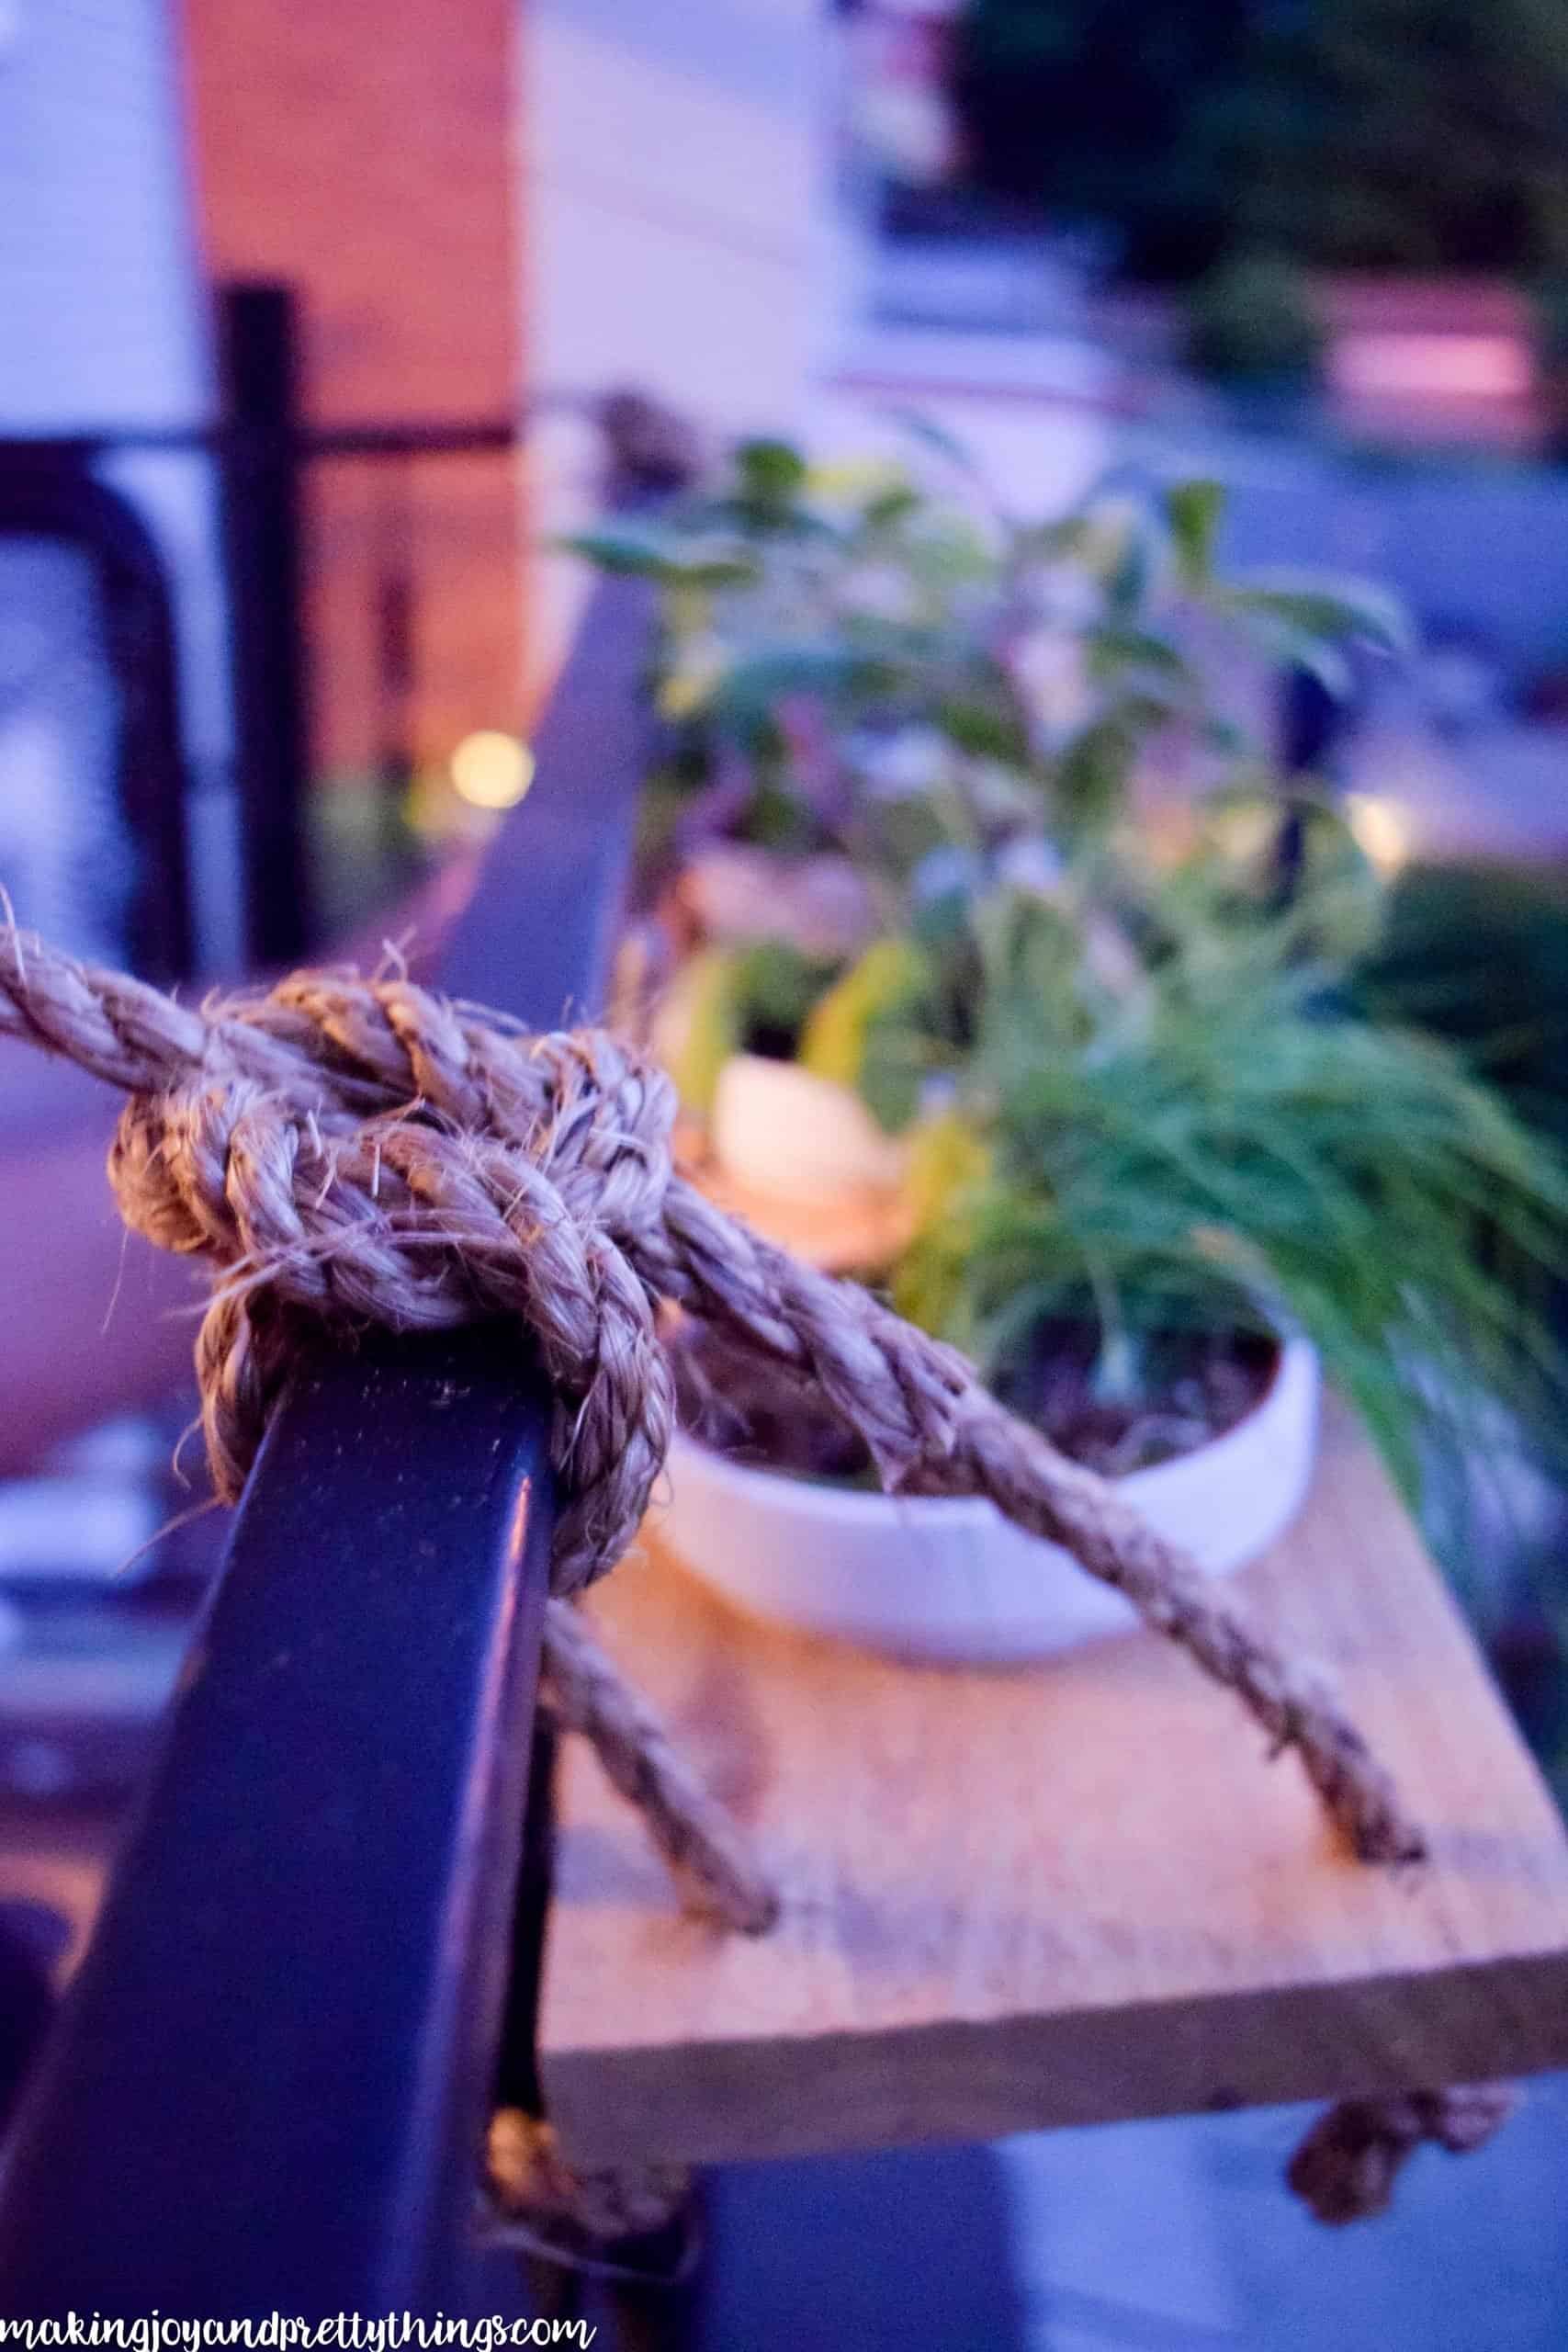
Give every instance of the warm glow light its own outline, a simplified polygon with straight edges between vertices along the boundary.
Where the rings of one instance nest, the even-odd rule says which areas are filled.
[[[470,806],[486,810],[502,810],[513,806],[525,797],[534,778],[535,760],[528,747],[514,736],[497,730],[479,730],[466,737],[454,750],[449,763],[452,786],[459,797]]]
[[[1391,801],[1371,795],[1354,793],[1346,799],[1346,814],[1354,840],[1379,873],[1388,876],[1397,873],[1409,858],[1413,845],[1413,828],[1406,813]]]

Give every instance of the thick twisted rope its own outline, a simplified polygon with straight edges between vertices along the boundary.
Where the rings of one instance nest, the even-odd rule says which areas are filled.
[[[904,1324],[862,1288],[830,1280],[760,1239],[672,1173],[673,1092],[659,1072],[599,1032],[536,1036],[395,979],[309,973],[193,1009],[116,973],[85,968],[12,928],[0,930],[0,1027],[127,1091],[109,1170],[126,1222],[166,1249],[208,1259],[220,1273],[196,1349],[207,1447],[218,1493],[235,1499],[291,1364],[319,1331],[446,1327],[496,1314],[521,1324],[558,1398],[554,1454],[562,1494],[545,1631],[546,1690],[562,1723],[585,1735],[672,1865],[736,1928],[761,1932],[777,1905],[730,1824],[681,1763],[656,1721],[600,1651],[570,1601],[632,1542],[663,1462],[673,1421],[673,1383],[658,1315],[672,1302],[818,1392],[868,1445],[887,1489],[987,1497],[1017,1525],[1061,1544],[1245,1703],[1277,1750],[1293,1747],[1328,1810],[1366,1861],[1412,1861],[1425,1850],[1385,1772],[1328,1691],[1255,1633],[1182,1553],[1148,1530],[1106,1482],[1069,1462],[987,1396],[962,1358]],[[1292,2182],[1326,2220],[1381,2210],[1400,2165],[1421,2138],[1473,2146],[1502,2119],[1503,2098],[1489,2087],[1335,2109],[1303,2146]],[[614,2237],[669,2211],[679,2177],[581,2177],[561,2164],[546,2126],[524,2118],[491,2163],[492,2195],[536,2229]]]
[[[535,1036],[398,979],[308,973],[192,1009],[113,972],[89,970],[12,929],[0,932],[0,1026],[129,1091],[109,1168],[126,1221],[164,1247],[211,1260],[221,1276],[197,1344],[205,1434],[220,1493],[236,1494],[288,1365],[308,1329],[446,1327],[489,1314],[512,1317],[528,1332],[558,1398],[555,1452],[563,1497],[552,1566],[553,1593],[563,1602],[622,1555],[644,1514],[672,1428],[672,1381],[657,1311],[671,1301],[808,1381],[867,1444],[887,1488],[987,1497],[1017,1525],[1059,1543],[1244,1702],[1277,1749],[1293,1748],[1330,1812],[1365,1860],[1410,1861],[1425,1850],[1382,1765],[1317,1678],[1280,1656],[1179,1551],[1145,1527],[1109,1484],[1071,1463],[989,1397],[960,1356],[908,1326],[861,1287],[829,1279],[760,1239],[672,1173],[673,1093],[662,1074],[600,1032]],[[566,1719],[592,1735],[617,1785],[642,1804],[660,1843],[739,1924],[759,1928],[772,1914],[768,1894],[575,1618],[552,1603],[547,1664]]]

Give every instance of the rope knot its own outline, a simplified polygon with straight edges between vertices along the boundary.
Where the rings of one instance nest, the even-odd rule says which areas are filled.
[[[293,1354],[310,1328],[418,1329],[504,1316],[526,1327],[558,1398],[555,1457],[564,1491],[553,1566],[555,1589],[570,1593],[613,1564],[631,1541],[664,1459],[672,1423],[672,1377],[656,1329],[656,1302],[627,1253],[655,1254],[671,1176],[674,1093],[664,1075],[602,1032],[530,1036],[476,1020],[405,982],[299,974],[268,992],[209,1004],[199,1057],[129,1099],[110,1154],[110,1176],[125,1219],[160,1246],[209,1259],[222,1271],[197,1350],[208,1449],[220,1493],[237,1496]]]
[[[1282,1656],[1115,1491],[1010,1418],[960,1357],[899,1320],[865,1287],[829,1281],[728,1216],[670,1170],[674,1093],[660,1072],[600,1032],[531,1037],[507,1018],[432,996],[398,977],[368,982],[341,972],[300,973],[273,988],[186,1008],[121,975],[85,967],[10,926],[0,926],[0,1031],[71,1058],[131,1095],[111,1167],[124,1216],[156,1242],[211,1260],[220,1278],[197,1348],[209,1447],[220,1493],[236,1495],[291,1358],[322,1327],[431,1328],[492,1316],[522,1324],[558,1400],[555,1455],[561,1485],[552,1580],[564,1597],[610,1565],[633,1540],[664,1458],[673,1419],[672,1374],[656,1319],[667,1301],[829,1407],[863,1439],[890,1488],[986,1498],[1020,1530],[1062,1546],[1243,1702],[1276,1747],[1292,1747],[1363,1860],[1404,1863],[1425,1851],[1385,1770],[1328,1690]],[[739,1925],[764,1916],[649,1722],[587,1655],[585,1627],[558,1598],[546,1612],[551,1682],[678,1861],[694,1853]]]

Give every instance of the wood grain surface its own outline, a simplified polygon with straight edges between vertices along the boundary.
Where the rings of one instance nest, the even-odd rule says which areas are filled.
[[[1028,1668],[909,1668],[744,1619],[649,1543],[595,1596],[593,1611],[615,1649],[761,1849],[786,1892],[783,1925],[761,1943],[729,1937],[683,1915],[639,1827],[575,1741],[562,1758],[558,1865],[540,2019],[541,2078],[568,2152],[584,2163],[645,2156],[709,2161],[999,2134],[1028,2128],[1472,2079],[1568,2064],[1568,1838],[1459,1617],[1365,1441],[1331,1414],[1313,1500],[1291,1536],[1233,1587],[1256,1619],[1326,1667],[1393,1768],[1434,1845],[1431,1863],[1396,1874],[1359,1865],[1333,1840],[1295,1764],[1268,1761],[1237,1706],[1154,1636],[1141,1632]]]

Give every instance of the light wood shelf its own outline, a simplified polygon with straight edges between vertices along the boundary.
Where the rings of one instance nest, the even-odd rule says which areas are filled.
[[[726,1936],[684,1915],[640,1827],[576,1742],[562,1754],[558,1871],[542,1997],[539,2058],[548,2107],[574,2158],[722,2160],[1005,2133],[1025,2128],[1474,2079],[1568,2064],[1568,1838],[1453,1605],[1369,1447],[1342,1416],[1330,1415],[1314,1497],[1291,1536],[1234,1584],[1256,1620],[1326,1666],[1433,1839],[1430,1864],[1396,1873],[1359,1866],[1332,1838],[1294,1761],[1269,1762],[1238,1706],[1152,1634],[1137,1633],[1034,1668],[993,1669],[908,1668],[744,1619],[649,1542],[595,1595],[592,1611],[615,1652],[765,1855],[785,1890],[783,1925],[761,1943]]]

